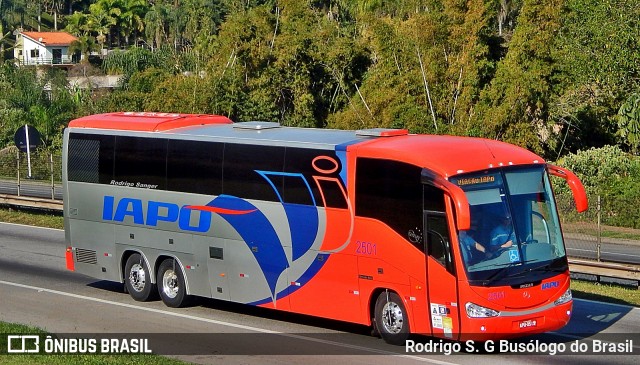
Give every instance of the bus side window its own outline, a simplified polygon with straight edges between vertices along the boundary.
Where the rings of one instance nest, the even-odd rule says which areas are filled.
[[[73,181],[93,183],[109,184],[113,178],[113,161],[115,137],[107,135],[98,135],[73,133],[69,135],[68,156],[68,180]]]
[[[431,256],[451,273],[455,274],[449,231],[446,214],[445,199],[445,195],[443,191],[431,185],[424,185],[423,196],[423,206],[425,218],[426,242],[425,242],[427,254]]]
[[[453,260],[446,216],[444,214],[432,213],[427,213],[427,217],[426,228],[427,232],[426,239],[427,252],[431,256],[450,272],[450,273],[455,275],[454,265]]]
[[[117,181],[122,181],[134,184],[142,183],[156,189],[162,190],[166,189],[166,161],[168,140],[161,138],[149,138],[116,136],[115,149],[114,179]]]
[[[283,177],[275,174],[269,176],[269,181],[258,172],[269,173],[267,172],[282,173],[284,168],[285,148],[282,147],[226,143],[224,151],[223,178],[223,194],[242,198],[276,202],[280,202],[278,195],[283,191]]]
[[[423,251],[423,222],[421,168],[417,166],[396,161],[368,158],[358,158],[356,164],[356,215],[376,219],[385,223],[417,248]]]
[[[284,170],[286,173],[299,174],[298,176],[286,176],[284,180],[284,192],[282,197],[285,203],[307,205],[322,205],[322,197],[313,179],[317,173],[313,168],[313,160],[320,155],[324,155],[333,154],[333,151],[319,150],[308,148],[287,147],[284,164]]]
[[[211,142],[180,140],[169,140],[167,163],[167,180],[168,190],[200,194],[213,195],[219,195],[222,191],[222,168],[224,144],[221,143]]]

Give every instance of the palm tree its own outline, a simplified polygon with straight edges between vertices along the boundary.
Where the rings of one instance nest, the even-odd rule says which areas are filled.
[[[129,44],[129,34],[134,33],[136,42],[137,42],[138,34],[144,30],[144,22],[143,18],[148,9],[148,2],[144,0],[124,0],[122,11],[119,18],[121,34],[125,37],[125,43]]]
[[[117,5],[117,0],[101,0],[96,3],[89,6],[89,14],[87,15],[88,21],[88,28],[90,31],[98,34],[100,45],[102,47],[106,39],[110,39],[112,28],[118,24],[118,20],[121,15],[122,11]]]
[[[62,11],[63,4],[63,0],[44,0],[43,4],[45,9],[50,11],[53,17],[54,21],[54,30],[58,31],[58,14],[61,9]]]
[[[0,0],[0,61],[4,60],[4,53],[7,49],[7,44],[11,44],[11,32],[13,28],[17,28],[20,24],[25,11],[25,4],[24,0]]]
[[[87,24],[87,14],[76,12],[66,18],[67,26],[66,24],[65,30],[70,33],[77,36],[87,33],[89,30]]]
[[[165,42],[168,41],[168,38],[166,30],[169,14],[168,8],[163,4],[154,4],[146,14],[144,20],[146,25],[145,30],[147,39],[158,48]]]
[[[82,53],[81,63],[89,63],[89,54],[93,51],[98,50],[98,46],[95,38],[87,34],[83,34],[78,37],[78,39],[71,43],[69,47],[69,52],[73,53],[78,52]]]

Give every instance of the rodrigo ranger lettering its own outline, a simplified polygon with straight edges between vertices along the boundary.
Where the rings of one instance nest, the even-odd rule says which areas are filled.
[[[121,181],[111,180],[110,185],[121,186],[129,187],[133,187],[134,185],[134,183],[131,183],[127,181]]]
[[[139,182],[134,183],[126,181],[121,181],[111,180],[110,185],[128,187],[132,187],[148,189],[155,189],[159,186],[156,184],[147,184]]]
[[[159,185],[147,184],[146,184],[138,182],[139,183],[136,183],[135,187],[140,188],[152,189],[156,189],[158,186]]]

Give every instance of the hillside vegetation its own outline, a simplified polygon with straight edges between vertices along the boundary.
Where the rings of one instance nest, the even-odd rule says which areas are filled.
[[[594,191],[607,196],[639,195],[637,157],[640,138],[640,11],[637,0],[163,0],[149,1],[140,0],[0,0],[1,56],[6,60],[0,68],[0,149],[11,144],[15,129],[29,123],[40,129],[46,150],[59,151],[62,131],[70,119],[90,114],[113,111],[145,111],[224,114],[235,121],[268,120],[291,126],[354,129],[370,127],[408,128],[411,132],[476,136],[506,141],[528,148],[550,160],[572,165]],[[70,72],[77,74],[122,74],[121,86],[111,91],[70,88],[63,73],[47,69],[19,68],[12,61],[13,32],[17,30],[65,30],[80,38],[71,48],[87,57]],[[618,224],[639,226],[638,219],[612,214]],[[602,167],[596,173],[590,165]]]

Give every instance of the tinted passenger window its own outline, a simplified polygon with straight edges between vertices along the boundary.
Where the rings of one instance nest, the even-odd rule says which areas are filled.
[[[323,195],[326,202],[326,207],[330,207],[346,209],[347,205],[345,194],[346,190],[340,178],[339,174],[342,169],[341,163],[333,151],[312,149],[294,148],[288,147],[286,151],[286,158],[284,170],[288,175],[284,179],[284,202],[289,203],[311,205],[315,202],[316,206],[324,206],[322,197]],[[319,190],[314,177],[318,178],[319,184],[322,189],[322,195]],[[299,175],[304,176],[305,180],[301,179]]]
[[[429,185],[424,185],[424,210],[428,211],[437,212],[446,212],[445,203],[445,196],[443,191],[433,186]]]
[[[116,139],[116,145],[115,152],[116,160],[114,174],[114,179],[116,184],[130,184],[134,187],[158,189],[166,189],[166,169],[167,139],[132,137],[122,137],[118,136]]]
[[[421,168],[416,166],[394,161],[364,158],[358,158],[356,168],[356,215],[380,220],[388,225],[403,237],[422,250],[423,203],[421,177]]]
[[[224,144],[220,143],[180,140],[170,140],[168,148],[167,169],[167,190],[201,194],[214,195],[219,195],[222,191],[222,169]]]
[[[72,181],[94,183],[102,183],[109,184],[113,177],[113,168],[114,146],[115,136],[110,136],[72,133],[69,137],[68,152],[68,180]]]
[[[226,144],[224,152],[223,193],[229,195],[250,199],[273,201],[280,201],[276,192],[283,192],[283,171],[285,147],[260,146],[244,144]]]

